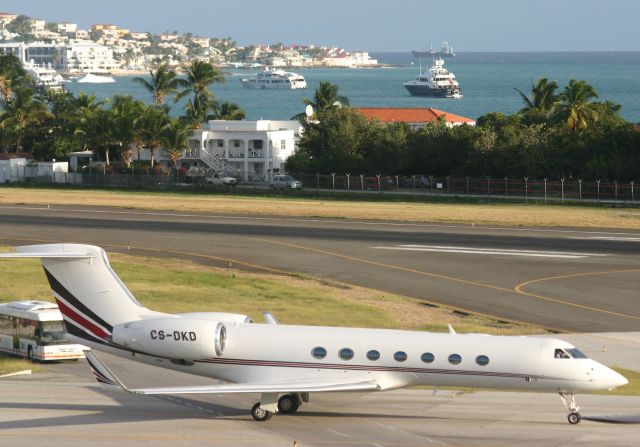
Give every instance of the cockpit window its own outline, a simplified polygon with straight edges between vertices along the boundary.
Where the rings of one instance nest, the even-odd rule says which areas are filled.
[[[571,357],[579,359],[588,358],[587,355],[586,355],[579,350],[575,348],[571,348],[573,349],[568,349],[566,350]]]
[[[556,348],[558,349],[555,349],[554,357],[557,358],[567,359],[571,357],[562,349]]]

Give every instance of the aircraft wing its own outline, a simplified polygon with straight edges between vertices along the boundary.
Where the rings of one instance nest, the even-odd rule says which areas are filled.
[[[230,383],[201,386],[167,387],[149,388],[128,388],[109,370],[93,351],[86,351],[85,356],[99,383],[110,388],[120,388],[135,394],[159,395],[180,394],[217,394],[240,393],[274,393],[352,391],[372,391],[380,389],[375,380],[355,379],[332,379],[334,378],[307,380],[285,380],[276,383],[272,382],[261,383],[257,382],[236,384]]]

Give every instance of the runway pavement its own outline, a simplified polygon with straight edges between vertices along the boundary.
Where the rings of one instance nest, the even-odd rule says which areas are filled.
[[[0,445],[8,447],[31,447],[35,445],[74,447],[125,445],[164,447],[220,446],[292,446],[296,440],[299,447],[318,446],[370,446],[374,447],[453,446],[578,446],[634,446],[640,434],[640,398],[590,395],[578,396],[584,420],[575,427],[566,422],[566,412],[557,396],[549,394],[496,392],[463,393],[443,390],[434,395],[431,390],[401,390],[379,393],[341,393],[315,394],[295,415],[277,416],[265,423],[253,422],[248,410],[258,396],[246,395],[165,397],[141,396],[104,390],[95,383],[86,364],[80,363],[50,365],[46,374],[0,379]],[[127,384],[134,386],[143,379],[147,385],[202,384],[205,379],[165,370],[159,375],[157,369],[109,356],[101,355]]]
[[[308,274],[410,296],[468,311],[487,314],[504,319],[530,322],[561,331],[598,332],[640,330],[640,232],[605,230],[505,228],[455,225],[372,222],[324,219],[309,219],[146,212],[132,210],[83,207],[58,207],[0,206],[0,244],[15,245],[44,242],[73,242],[99,244],[109,251],[121,251],[158,256],[181,257],[212,265],[227,265],[230,260],[235,267]]]

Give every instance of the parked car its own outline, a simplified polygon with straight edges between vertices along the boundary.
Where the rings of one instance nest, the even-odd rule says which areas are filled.
[[[223,172],[215,172],[207,175],[206,178],[206,183],[218,186],[228,186],[235,187],[237,183],[237,179]]]
[[[302,182],[296,179],[289,175],[275,175],[271,180],[270,184],[270,188],[291,189],[302,189]]]

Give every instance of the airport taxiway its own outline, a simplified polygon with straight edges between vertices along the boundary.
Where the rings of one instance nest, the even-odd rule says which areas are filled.
[[[295,440],[300,447],[348,446],[397,447],[430,446],[573,446],[634,446],[640,434],[640,398],[593,395],[581,395],[577,398],[585,419],[575,427],[566,421],[566,413],[557,396],[552,394],[493,392],[456,393],[445,389],[435,395],[429,390],[398,390],[380,393],[343,393],[317,394],[294,415],[277,416],[265,423],[254,422],[248,410],[258,396],[248,395],[162,397],[134,395],[100,388],[89,373],[89,369],[83,362],[55,365],[46,374],[0,379],[0,445],[8,447],[31,447],[35,445],[74,447],[117,445],[188,447],[195,445],[228,446],[292,446]],[[102,355],[129,385],[141,380],[167,385],[184,382],[183,374],[167,371],[160,373],[149,367]],[[620,423],[593,422],[590,417],[596,419],[608,418]],[[186,376],[193,385],[206,379]]]
[[[126,251],[137,254],[186,258],[202,263],[270,271],[301,273],[414,297],[468,311],[491,315],[502,319],[528,322],[563,331],[585,332],[640,331],[640,232],[607,230],[514,228],[323,219],[238,216],[154,212],[90,207],[51,207],[1,206],[0,211],[0,244],[15,245],[45,242],[74,242],[100,245],[109,251]]]

